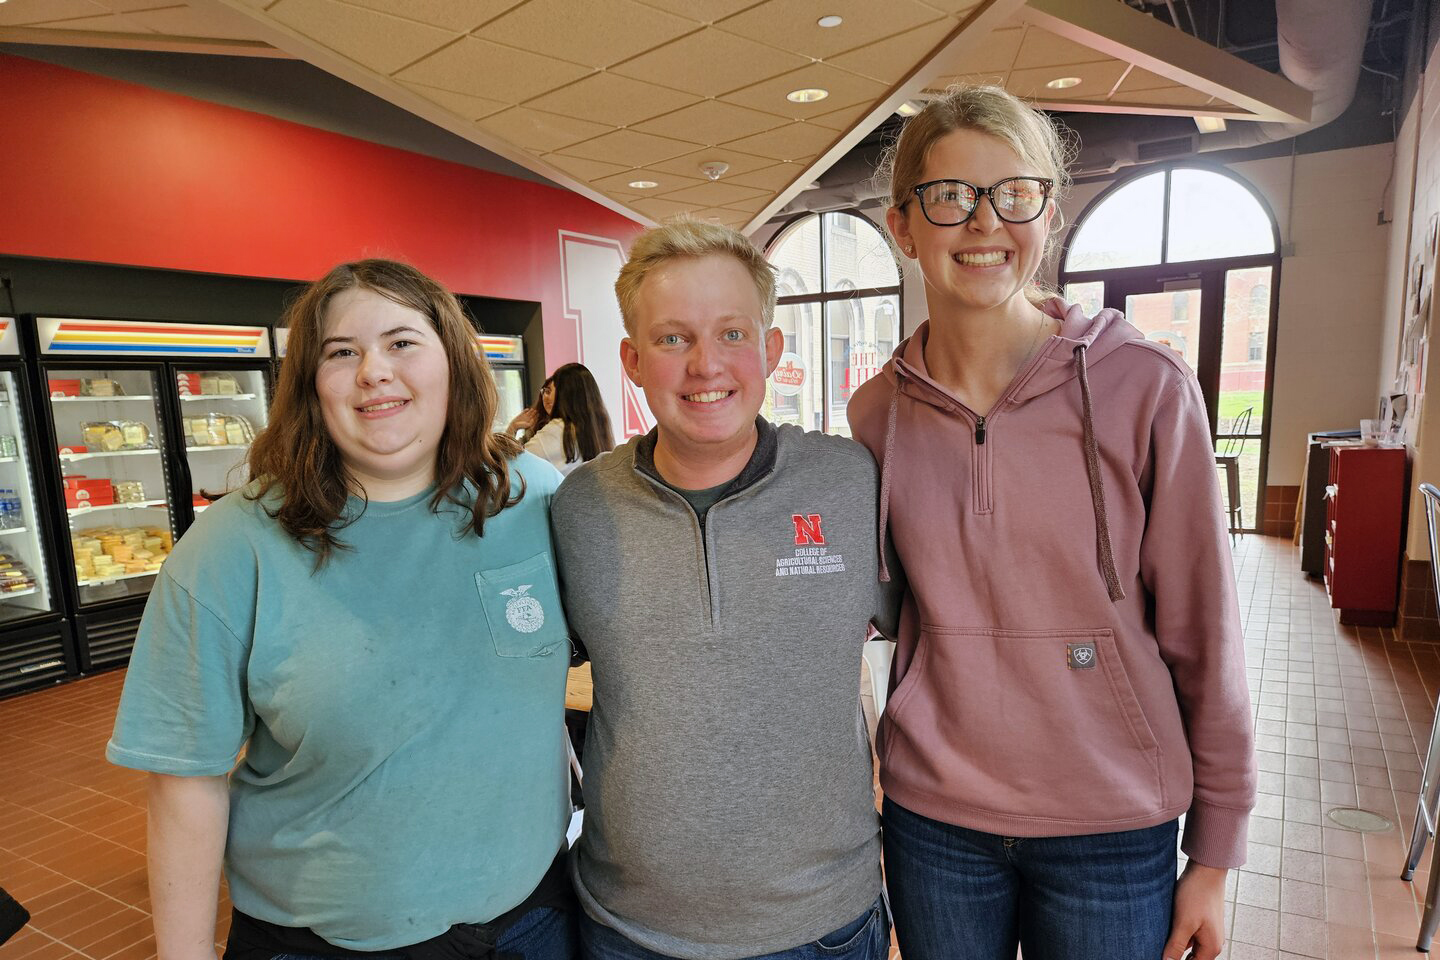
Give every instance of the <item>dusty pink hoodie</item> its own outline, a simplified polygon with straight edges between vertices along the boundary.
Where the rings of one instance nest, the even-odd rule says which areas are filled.
[[[891,690],[879,741],[882,787],[900,805],[933,819],[1006,836],[1076,835],[1143,828],[1188,813],[1182,849],[1200,864],[1232,868],[1245,862],[1247,820],[1255,789],[1252,722],[1234,581],[1205,408],[1197,380],[1173,350],[1148,341],[1116,311],[1103,310],[1093,320],[1057,299],[1044,305],[1063,327],[1020,372],[988,416],[980,418],[928,377],[923,354],[929,323],[900,345],[881,373],[858,390],[848,409],[852,431],[882,465],[881,522],[891,535],[909,581]]]

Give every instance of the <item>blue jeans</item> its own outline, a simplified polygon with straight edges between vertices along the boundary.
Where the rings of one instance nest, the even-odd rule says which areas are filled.
[[[548,907],[542,907],[528,911],[498,939],[496,949],[519,954],[527,960],[573,960],[578,956],[573,913]],[[271,960],[325,960],[325,958],[281,953]],[[404,960],[403,954],[387,953],[376,953],[372,960]]]
[[[889,926],[882,901],[878,899],[873,905],[853,921],[811,943],[754,958],[750,960],[823,960],[837,958],[844,960],[886,960],[889,950]],[[609,927],[593,920],[581,910],[579,916],[582,960],[668,960],[665,955],[645,949]]]
[[[1027,960],[1160,960],[1169,933],[1177,871],[1177,820],[1149,828],[1096,835],[1010,839],[939,822],[907,810],[886,797],[883,803],[883,840],[886,874],[899,947],[905,960],[1015,960],[1018,944]]]

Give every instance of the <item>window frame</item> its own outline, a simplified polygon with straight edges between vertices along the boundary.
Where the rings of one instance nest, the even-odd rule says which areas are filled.
[[[819,369],[821,379],[820,386],[821,432],[832,433],[831,398],[831,310],[826,308],[837,301],[855,301],[850,316],[863,323],[861,301],[874,297],[895,297],[895,344],[902,342],[904,307],[904,271],[885,227],[870,218],[857,208],[843,208],[818,212],[806,211],[799,213],[782,223],[762,250],[769,262],[776,248],[801,222],[811,217],[819,218],[818,241],[819,246],[818,269],[821,291],[777,297],[776,306],[819,306],[817,321],[821,324],[819,341],[822,355],[811,367]],[[894,286],[855,288],[826,291],[828,242],[824,219],[828,215],[842,215],[856,217],[879,233],[895,262],[896,282]],[[848,235],[858,238],[861,232],[855,228]],[[853,331],[846,329],[845,336],[853,339]]]

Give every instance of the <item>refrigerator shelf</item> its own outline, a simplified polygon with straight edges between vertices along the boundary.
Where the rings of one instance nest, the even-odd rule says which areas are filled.
[[[38,592],[38,587],[32,587],[24,590],[7,593],[0,592],[0,601],[8,599],[22,597],[34,594]]]
[[[118,581],[157,576],[158,571],[144,571],[135,573],[121,574],[100,578],[77,578],[77,583],[81,586],[93,586],[106,584]]]
[[[241,394],[211,394],[189,395],[180,395],[179,399],[183,402],[208,401],[215,400],[253,400],[257,398],[257,395],[253,393],[245,393]]]
[[[123,395],[119,396],[52,396],[48,399],[53,403],[88,402],[142,401],[154,401],[153,395]]]
[[[10,463],[21,462],[19,457],[0,457],[0,463]]]
[[[161,451],[157,449],[135,449],[131,450],[103,451],[80,453],[63,453],[58,455],[60,460],[65,462],[86,460],[90,459],[123,456],[149,455],[156,456],[160,455]]]
[[[163,500],[119,503],[90,507],[67,508],[67,512],[71,517],[111,510],[122,509],[135,509],[162,508],[167,505],[167,501]]]
[[[19,527],[7,528],[0,528],[0,536],[16,535],[29,532],[29,528],[24,526]]]
[[[215,450],[225,450],[248,449],[251,444],[198,445],[191,445],[184,448],[187,452],[193,452]]]

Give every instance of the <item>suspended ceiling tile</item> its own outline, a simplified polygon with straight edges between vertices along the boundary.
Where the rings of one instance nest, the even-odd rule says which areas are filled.
[[[0,26],[27,26],[39,24],[49,25],[55,21],[103,16],[113,11],[104,5],[90,0],[23,0],[19,2],[0,5]]]
[[[713,28],[707,28],[681,38],[612,68],[616,73],[636,79],[671,87],[703,97],[716,97],[754,83],[757,78],[766,78],[806,65],[807,59]]]
[[[887,0],[883,4],[870,0],[827,0],[823,4],[797,3],[792,0],[765,0],[767,1],[724,20],[720,29],[764,43],[774,43],[782,37],[784,48],[814,59],[828,59],[838,54],[864,46],[879,38],[899,33],[941,17],[934,9],[914,0]],[[820,27],[817,22],[820,16],[839,15],[844,21],[838,26],[830,28]]]
[[[925,85],[925,92],[933,96],[944,95],[949,88],[956,85],[992,85],[1005,86],[1005,76],[997,73],[973,73],[975,74],[949,75],[937,77]]]
[[[119,13],[130,13],[140,11],[151,11],[169,9],[189,9],[185,3],[177,3],[173,0],[97,0],[112,11]]]
[[[551,112],[616,126],[625,126],[676,110],[695,101],[695,97],[662,85],[641,82],[606,71],[588,76],[553,92],[529,101],[526,105]]]
[[[588,68],[493,43],[473,37],[465,37],[399,72],[397,78],[463,93],[517,103],[557,88],[588,74]]]
[[[642,200],[633,201],[631,206],[646,216],[657,221],[682,214],[690,213],[694,209],[694,205],[658,198],[649,198]]]
[[[476,35],[497,42],[597,68],[605,67],[644,52],[697,29],[699,23],[641,5],[633,0],[587,0],[584,4],[570,0],[531,0],[476,30]]]
[[[544,160],[552,166],[582,181],[592,182],[600,178],[622,173],[627,169],[627,165],[598,161],[552,153],[544,156]]]
[[[724,19],[755,4],[758,0],[641,0],[645,5],[693,20],[699,23],[713,23]]]
[[[1132,105],[1138,108],[1146,106],[1167,106],[1191,108],[1197,109],[1207,107],[1213,110],[1222,105],[1227,112],[1238,110],[1229,104],[1217,105],[1213,98],[1206,94],[1181,85],[1173,85],[1168,87],[1119,93],[1109,99],[1111,105]]]
[[[773,194],[792,183],[801,173],[803,168],[799,163],[786,162],[738,175],[727,174],[726,181],[769,191]]]
[[[959,20],[963,20],[983,4],[975,0],[925,0],[926,4],[938,10]]]
[[[1019,52],[1025,30],[1023,26],[1000,28],[992,32],[981,46],[961,61],[960,66],[970,74],[996,74],[1002,77],[1009,73]]]
[[[452,32],[333,0],[281,0],[267,15],[318,43],[366,67],[387,75],[423,57],[455,39]]]
[[[185,6],[157,10],[128,12],[127,18],[157,33],[178,37],[194,37],[228,39],[254,39],[256,38],[236,28],[228,21],[221,21],[204,11]]]
[[[1092,95],[1111,90],[1129,65],[1116,59],[1102,62],[1083,64],[1068,64],[1061,67],[1046,67],[1013,71],[1007,79],[1006,88],[1014,95],[1027,99],[1050,99]],[[1058,91],[1047,88],[1046,83],[1061,77],[1077,77],[1082,82],[1072,87]]]
[[[550,152],[603,134],[613,128],[605,125],[571,118],[523,107],[515,107],[485,118],[478,126],[514,145],[535,154]]]
[[[524,0],[345,0],[350,4],[429,24],[459,33],[467,33],[511,9]],[[257,4],[272,0],[252,0]]]
[[[878,81],[888,86],[894,84],[912,70],[923,58],[940,44],[957,26],[953,20],[939,19],[896,35],[827,59],[831,65]]]
[[[1133,67],[1125,77],[1117,92],[1125,92],[1166,88],[1176,86],[1176,81],[1167,77],[1163,77],[1139,67]]]
[[[630,167],[647,166],[694,151],[696,144],[626,129],[622,129],[566,148],[559,152],[565,155],[626,165]]]
[[[645,132],[713,145],[773,129],[787,122],[786,118],[716,100],[703,100],[669,114],[634,125],[633,129]]]
[[[796,119],[807,119],[860,103],[870,103],[882,97],[886,91],[885,85],[824,63],[812,63],[803,67],[724,96],[722,100]],[[793,103],[786,98],[791,91],[808,88],[826,89],[829,94],[824,100],[807,103]]]
[[[729,167],[726,176],[732,178],[737,175],[771,166],[775,163],[773,159],[747,154],[727,146],[728,147],[709,147],[689,154],[652,165],[653,169],[665,173],[671,173],[689,177],[696,176],[702,163],[717,161],[726,163]]]
[[[444,107],[453,113],[467,120],[477,120],[491,115],[505,109],[509,105],[503,102],[454,92],[418,84],[400,81],[403,86],[434,103]]]
[[[111,13],[98,16],[69,19],[33,25],[46,30],[83,31],[98,31],[110,33],[136,33],[148,35],[152,32],[140,24],[129,20],[123,15]]]
[[[872,108],[872,103],[868,101],[857,105],[847,107],[821,116],[810,118],[807,122],[813,125],[822,126],[838,132],[848,132],[856,126]]]
[[[739,150],[778,160],[807,161],[819,155],[838,139],[835,131],[818,126],[797,122],[778,129],[736,141],[727,145]]]
[[[764,191],[758,189],[721,181],[704,183],[663,194],[664,199],[689,203],[699,206],[719,206],[740,204],[749,201],[763,201],[767,195]]]
[[[717,222],[727,226],[738,228],[744,224],[752,214],[749,212],[718,207],[698,210],[693,213],[696,218],[712,222]]]
[[[1066,65],[1098,62],[1112,59],[1107,55],[1073,40],[1058,36],[1037,26],[1030,25],[1026,32],[1014,64],[1015,69],[1058,67]]]
[[[637,168],[591,181],[592,185],[612,195],[623,193],[632,194],[638,198],[653,197],[669,191],[697,185],[706,182],[700,177],[698,169],[692,170],[693,176],[687,176],[654,168]],[[658,183],[656,188],[639,190],[629,187],[630,182],[647,181]]]

